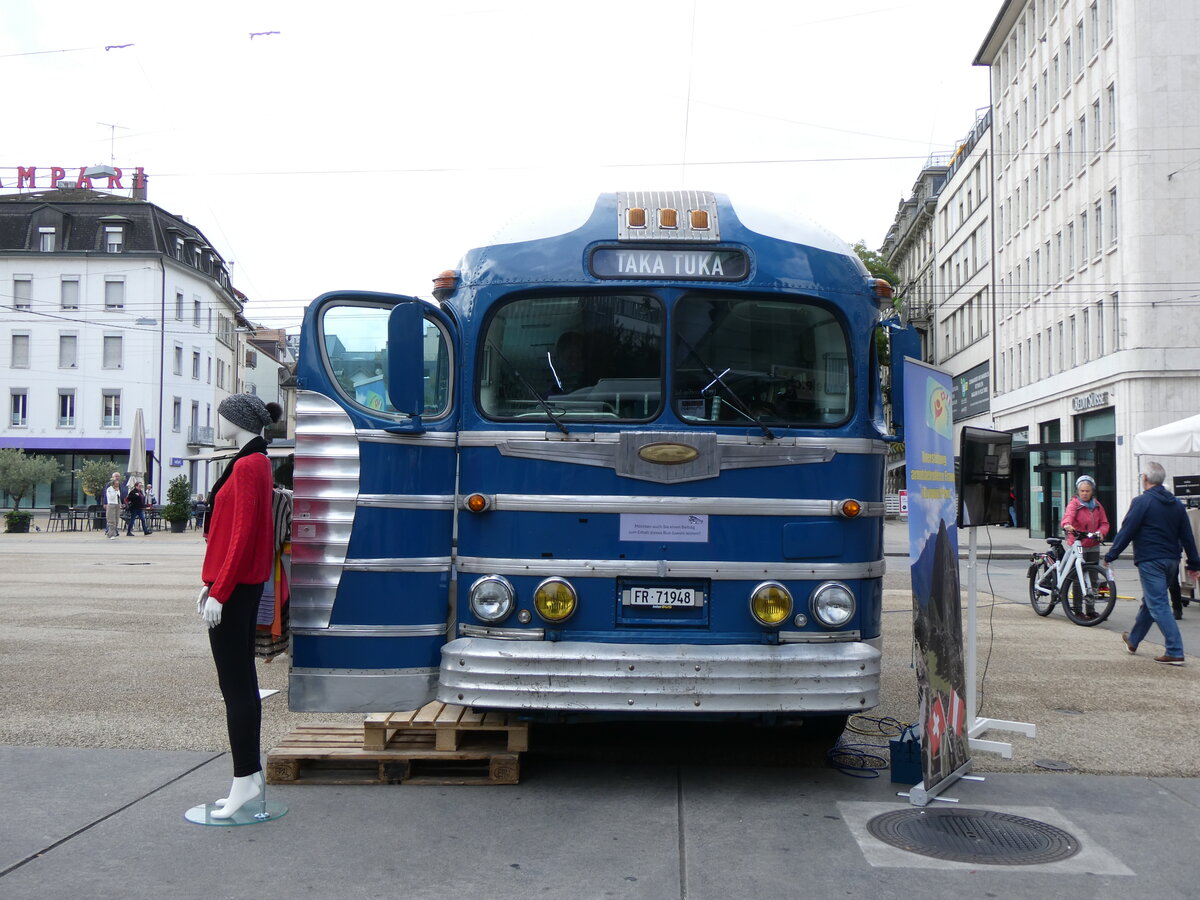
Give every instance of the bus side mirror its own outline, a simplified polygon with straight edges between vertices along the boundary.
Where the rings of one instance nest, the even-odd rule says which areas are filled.
[[[388,398],[396,410],[411,417],[415,428],[420,429],[420,417],[424,407],[423,337],[423,311],[420,301],[405,301],[396,305],[390,314],[388,322],[387,383]]]
[[[899,440],[904,440],[904,390],[905,357],[910,357],[919,361],[922,357],[922,344],[921,335],[912,324],[899,328],[889,328],[891,376],[891,399],[892,419],[896,435]]]

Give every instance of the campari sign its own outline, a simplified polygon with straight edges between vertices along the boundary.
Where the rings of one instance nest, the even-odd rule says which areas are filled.
[[[114,166],[83,166],[76,169],[57,166],[41,167],[35,166],[0,167],[0,189],[12,188],[19,189],[55,189],[63,182],[73,182],[74,187],[86,189],[145,189],[145,169],[139,166],[128,172]],[[15,176],[9,174],[15,170]],[[70,186],[63,183],[62,187]]]

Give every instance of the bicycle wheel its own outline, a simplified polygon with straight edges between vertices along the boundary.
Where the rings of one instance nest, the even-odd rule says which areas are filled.
[[[1035,612],[1042,617],[1048,616],[1052,611],[1057,601],[1054,593],[1044,593],[1038,590],[1039,583],[1051,572],[1051,568],[1043,558],[1037,562],[1030,570],[1029,579],[1029,600]]]
[[[1080,626],[1089,627],[1100,624],[1108,618],[1114,608],[1117,596],[1115,583],[1108,578],[1104,569],[1098,566],[1088,566],[1084,568],[1085,584],[1081,585],[1075,572],[1069,573],[1063,589],[1065,597],[1064,610],[1071,621]]]

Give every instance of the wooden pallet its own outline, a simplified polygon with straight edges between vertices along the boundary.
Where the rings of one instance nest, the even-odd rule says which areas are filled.
[[[433,733],[436,749],[440,751],[456,751],[465,737],[483,734],[501,734],[505,737],[507,750],[514,753],[529,750],[528,725],[510,722],[508,714],[500,712],[478,713],[467,707],[452,705],[434,701],[417,710],[402,712],[369,714],[364,721],[362,747],[366,750],[381,750],[387,748],[396,737],[405,732]]]
[[[383,749],[363,749],[363,728],[321,724],[300,725],[267,754],[266,781],[270,784],[516,784],[519,780],[519,754],[508,750],[495,734],[480,734],[459,741],[460,746],[452,750],[437,750],[435,736],[427,731],[400,730]]]

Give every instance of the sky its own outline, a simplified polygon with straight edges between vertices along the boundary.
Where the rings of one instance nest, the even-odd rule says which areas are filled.
[[[971,65],[1002,0],[841,0],[615,0],[586,4],[565,0],[462,0],[322,3],[212,0],[202,4],[6,0],[0,10],[0,82],[6,86],[8,114],[0,136],[0,185],[15,186],[17,167],[144,166],[149,200],[196,225],[231,266],[233,284],[247,296],[246,317],[267,327],[298,327],[305,304],[327,290],[366,289],[430,297],[432,278],[530,208],[613,190],[702,189],[779,205],[813,219],[844,239],[878,248],[929,154],[949,151],[966,135],[989,98],[986,69]]]

